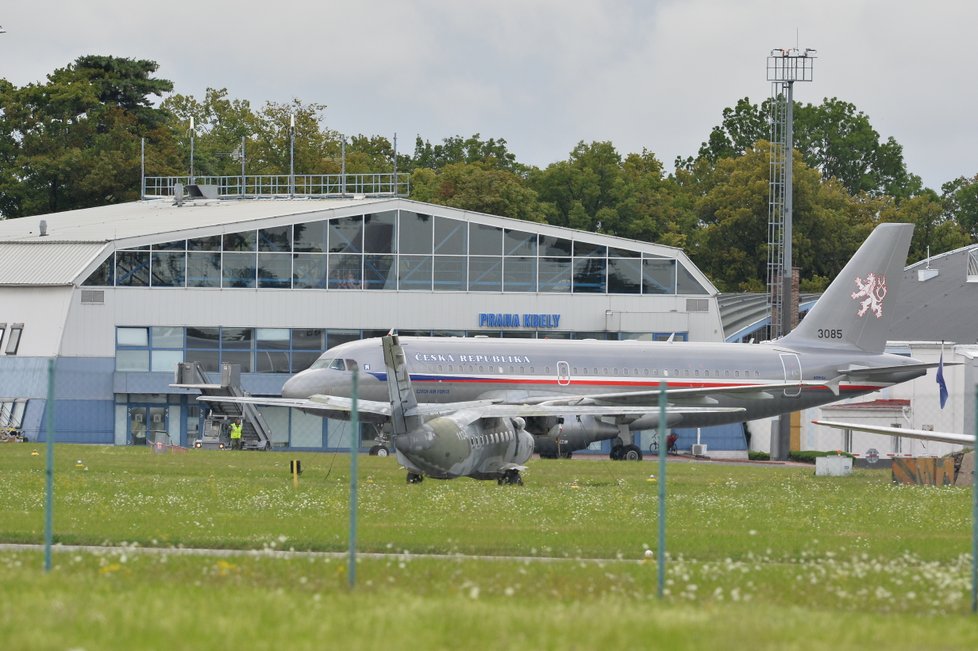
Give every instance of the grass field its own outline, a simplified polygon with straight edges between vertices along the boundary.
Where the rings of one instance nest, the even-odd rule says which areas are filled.
[[[56,552],[53,572],[44,576],[40,551],[6,551],[0,558],[0,636],[4,649],[263,648],[527,648],[532,649],[691,648],[975,648],[978,644],[978,619],[969,615],[971,490],[894,486],[882,471],[860,471],[848,478],[815,478],[810,467],[670,463],[668,471],[669,564],[664,601],[656,599],[656,563],[644,560],[644,551],[656,545],[657,484],[647,481],[657,464],[582,460],[532,461],[523,488],[466,480],[408,485],[393,459],[360,458],[358,550],[391,554],[360,559],[356,590],[348,591],[345,558],[320,554],[278,554],[280,550],[343,552],[348,540],[349,459],[342,455],[197,451],[157,455],[146,449],[61,445],[56,454],[55,540],[63,544],[114,545],[114,550]],[[0,446],[0,543],[43,541],[44,449],[18,444]],[[255,551],[229,555],[180,555],[179,547]],[[305,470],[297,490],[292,487],[287,461],[298,456]],[[517,557],[492,560],[467,558],[465,554]],[[172,551],[140,553],[146,546]],[[431,559],[420,554],[458,555]]]

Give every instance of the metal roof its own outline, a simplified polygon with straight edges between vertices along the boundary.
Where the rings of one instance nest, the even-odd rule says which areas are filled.
[[[107,244],[101,243],[20,242],[22,243],[0,243],[0,284],[10,286],[36,286],[71,285],[80,271],[101,255]]]

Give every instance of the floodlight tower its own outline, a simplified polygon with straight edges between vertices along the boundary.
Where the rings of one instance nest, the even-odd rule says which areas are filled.
[[[771,340],[791,332],[797,313],[797,304],[793,284],[792,246],[793,148],[793,83],[812,81],[813,67],[816,50],[806,48],[803,52],[797,48],[773,49],[767,59],[767,79],[772,85],[769,221],[768,289],[771,307]],[[771,457],[775,459],[786,460],[790,447],[790,416],[784,413],[778,420],[777,436],[772,439]]]
[[[813,65],[816,51],[812,49],[785,48],[772,50],[767,60],[767,79],[772,85],[769,222],[768,282],[771,307],[771,339],[789,333],[793,324],[792,277],[792,207],[793,83],[812,81]]]

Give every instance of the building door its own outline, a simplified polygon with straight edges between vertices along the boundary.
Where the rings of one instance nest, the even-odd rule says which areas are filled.
[[[128,409],[129,414],[128,423],[128,435],[127,442],[131,445],[145,445],[153,442],[159,437],[162,441],[168,434],[167,421],[167,412],[166,405],[130,405]]]

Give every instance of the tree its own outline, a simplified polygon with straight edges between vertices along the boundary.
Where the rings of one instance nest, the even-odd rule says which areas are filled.
[[[518,176],[510,171],[488,168],[479,163],[452,163],[439,170],[424,168],[416,169],[412,175],[411,198],[420,201],[439,204],[469,210],[537,222],[547,221],[547,209],[538,202],[536,192],[526,187]]]
[[[480,134],[477,133],[468,138],[454,136],[443,139],[442,144],[432,145],[429,141],[416,137],[414,157],[405,161],[404,170],[409,171],[416,168],[440,169],[453,163],[481,163],[485,169],[502,169],[521,174],[526,169],[517,163],[515,155],[508,151],[505,138],[482,140]]]
[[[971,239],[965,229],[957,222],[946,216],[941,200],[935,192],[929,190],[901,203],[889,201],[881,213],[882,221],[913,223],[915,226],[908,259],[910,262],[925,259],[927,256],[963,247],[970,243]]]
[[[921,179],[906,170],[901,146],[891,137],[883,141],[866,116],[852,104],[835,98],[825,100],[819,105],[794,103],[794,148],[801,153],[806,164],[821,171],[825,178],[837,178],[851,194],[866,192],[874,196],[890,195],[902,200],[921,191]],[[696,157],[675,160],[677,169],[691,170],[695,162],[704,160],[714,164],[721,159],[742,155],[758,141],[770,138],[770,117],[773,106],[772,99],[767,99],[759,106],[744,97],[732,108],[723,109],[721,124],[713,128],[707,141],[702,144]]]
[[[942,195],[943,213],[945,218],[955,221],[973,240],[978,239],[978,174],[969,179],[963,176],[948,182],[942,186]]]
[[[3,148],[13,172],[0,177],[3,212],[10,217],[65,210],[135,199],[139,196],[140,136],[157,143],[165,139],[164,114],[152,107],[148,95],[160,95],[172,88],[171,82],[149,76],[158,69],[156,62],[89,55],[49,75],[46,83],[32,84],[19,89],[6,84],[2,90],[3,112]]]

